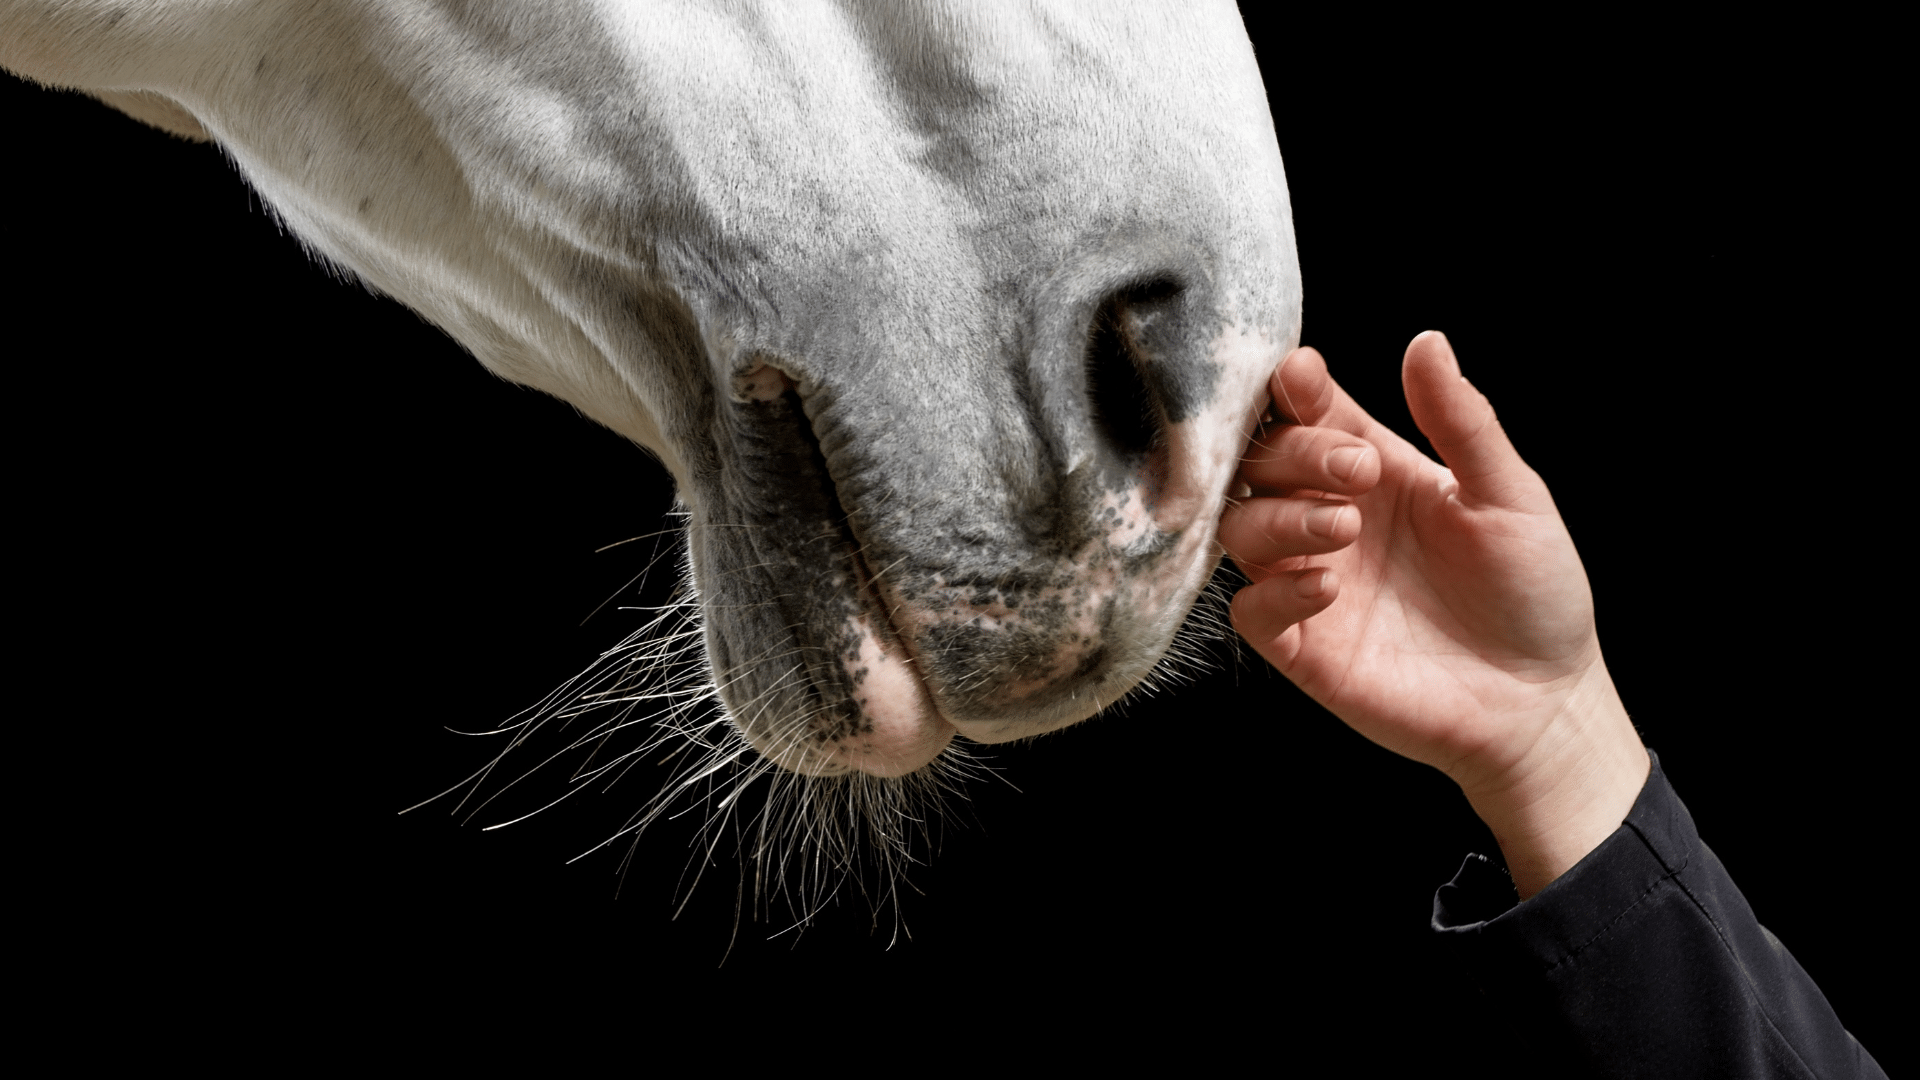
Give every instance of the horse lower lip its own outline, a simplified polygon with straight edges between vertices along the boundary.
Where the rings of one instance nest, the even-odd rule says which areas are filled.
[[[869,726],[858,735],[836,744],[832,755],[842,764],[871,775],[898,776],[915,771],[934,760],[958,732],[954,724],[944,717],[919,671],[904,635],[892,620],[884,596],[857,546],[850,554],[857,573],[856,589],[865,615],[854,622],[858,645],[855,703]]]

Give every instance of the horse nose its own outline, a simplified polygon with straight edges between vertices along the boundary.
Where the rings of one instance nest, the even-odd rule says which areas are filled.
[[[1084,719],[1121,697],[1158,661],[1212,564],[1212,524],[1238,451],[1231,431],[1251,402],[1225,403],[1223,396],[1222,319],[1204,276],[1171,272],[1135,276],[1080,290],[1076,303],[1056,303],[1037,320],[1034,347],[1027,355],[1034,427],[1051,446],[1048,465],[1031,473],[1025,501],[1010,506],[1023,547],[1005,572],[946,576],[938,588],[902,597],[894,610],[926,684],[949,722],[970,739],[991,743],[1023,738]]]
[[[1192,422],[1212,403],[1221,370],[1212,352],[1220,328],[1211,291],[1200,274],[1171,272],[1137,276],[1118,285],[1090,291],[1090,299],[1071,306],[1060,340],[1035,352],[1032,369],[1042,428],[1054,445],[1060,472],[1051,488],[1074,500],[1099,502],[1128,487],[1139,489],[1159,530],[1174,533],[1188,527],[1203,502],[1210,470],[1193,460]],[[1068,514],[1083,514],[1087,506],[1061,506]]]

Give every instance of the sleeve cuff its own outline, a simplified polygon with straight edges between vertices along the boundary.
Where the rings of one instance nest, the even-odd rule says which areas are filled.
[[[1435,893],[1431,927],[1440,934],[1470,937],[1492,934],[1507,938],[1549,967],[1574,955],[1691,863],[1698,840],[1692,820],[1664,775],[1657,755],[1651,751],[1649,776],[1622,826],[1567,872],[1522,904],[1502,863],[1482,854],[1469,855],[1455,878]],[[1563,894],[1578,894],[1579,903],[1559,903]]]

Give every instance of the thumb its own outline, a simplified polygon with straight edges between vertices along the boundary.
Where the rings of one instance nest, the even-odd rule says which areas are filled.
[[[1453,474],[1463,501],[1520,508],[1541,485],[1538,477],[1519,456],[1498,421],[1490,402],[1464,378],[1448,339],[1439,331],[1427,331],[1416,337],[1408,347],[1403,364],[1403,387],[1412,416]]]

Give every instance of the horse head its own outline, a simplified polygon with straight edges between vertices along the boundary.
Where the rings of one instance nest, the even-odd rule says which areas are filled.
[[[519,5],[281,0],[246,5],[40,0],[0,4],[0,64],[47,83],[92,90],[155,121],[217,140],[276,214],[314,253],[440,325],[496,374],[556,395],[655,453],[677,480],[713,679],[737,729],[765,757],[800,774],[907,775],[934,760],[957,734],[984,743],[1021,739],[1083,720],[1124,695],[1160,660],[1215,563],[1214,525],[1273,367],[1298,338],[1301,298],[1285,181],[1258,69],[1234,6],[1217,3],[565,2]],[[375,383],[388,357],[341,366]]]

